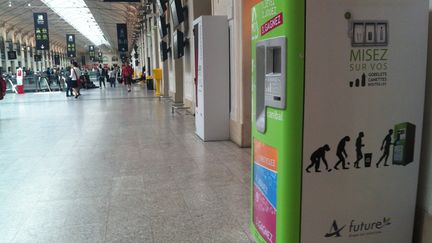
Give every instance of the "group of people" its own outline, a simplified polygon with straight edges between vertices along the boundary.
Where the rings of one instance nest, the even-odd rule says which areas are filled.
[[[114,66],[110,68],[106,66],[104,67],[101,65],[94,70],[96,73],[100,88],[106,88],[106,81],[110,82],[110,87],[116,87],[116,82],[124,82],[124,84],[128,86],[128,92],[131,92],[131,86],[132,82],[133,70],[128,61],[126,61],[123,65],[121,69],[117,66]]]
[[[102,65],[98,65],[100,66],[94,69],[96,73],[97,78],[99,81],[99,87],[102,88],[102,85],[105,89],[107,80],[110,84],[110,87],[116,87],[116,82],[120,80],[119,78],[121,74],[120,70],[117,65],[110,68],[106,67],[102,67]]]
[[[77,62],[73,61],[71,66],[64,68],[49,68],[44,72],[39,73],[42,75],[46,75],[49,85],[54,82],[58,83],[60,86],[60,81],[63,77],[66,84],[65,90],[66,92],[66,97],[73,97],[77,98],[81,96],[80,91],[81,87],[88,88],[98,88],[90,81],[89,70],[85,69],[82,72]],[[106,87],[106,81],[110,82],[110,86],[116,88],[116,82],[123,83],[127,86],[128,92],[131,92],[131,87],[133,79],[133,70],[128,61],[126,61],[121,68],[116,65],[110,68],[100,65],[92,70],[96,75],[99,82],[99,88]],[[0,70],[0,101],[6,95],[6,81],[4,80]],[[29,70],[25,70],[25,75],[32,75]]]
[[[96,73],[97,80],[99,81],[99,88],[106,87],[106,81],[110,82],[110,87],[116,87],[116,82],[124,83],[128,88],[128,92],[131,92],[132,79],[133,75],[133,70],[128,61],[123,64],[121,69],[116,65],[110,68],[100,65],[92,70]],[[77,98],[81,95],[80,92],[82,76],[77,62],[73,62],[71,67],[68,67],[65,72],[66,82],[67,87],[66,90],[66,97],[73,97]],[[88,73],[87,71],[84,73]]]

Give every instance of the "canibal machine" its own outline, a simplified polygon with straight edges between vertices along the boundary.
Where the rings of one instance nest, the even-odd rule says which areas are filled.
[[[250,229],[257,242],[298,243],[406,243],[412,240],[422,129],[426,67],[428,11],[428,0],[377,0],[373,1],[343,0],[263,0],[252,9],[252,148],[251,205]]]

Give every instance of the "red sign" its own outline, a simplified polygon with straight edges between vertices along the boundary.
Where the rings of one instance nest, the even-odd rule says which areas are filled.
[[[279,14],[268,21],[261,26],[261,34],[262,36],[266,34],[274,29],[279,26],[283,24],[283,15],[284,14],[280,13]]]

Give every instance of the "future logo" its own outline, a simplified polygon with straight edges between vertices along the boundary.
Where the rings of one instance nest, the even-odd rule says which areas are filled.
[[[345,224],[344,226],[340,228],[337,224],[336,220],[334,220],[329,232],[330,233],[325,234],[326,239],[327,238],[334,237],[339,237],[343,236],[341,235],[341,231],[347,226]]]
[[[351,238],[358,237],[373,235],[382,233],[382,230],[388,227],[392,224],[391,222],[391,218],[385,217],[384,218],[373,222],[368,222],[352,220],[347,228],[346,224],[340,227],[335,219],[330,228],[329,232],[324,235],[325,238],[338,238],[342,237],[347,236]],[[344,234],[346,232],[350,233],[348,235]]]

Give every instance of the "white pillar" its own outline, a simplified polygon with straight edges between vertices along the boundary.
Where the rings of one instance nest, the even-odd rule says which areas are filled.
[[[160,36],[159,31],[156,25],[152,24],[152,29],[153,53],[153,68],[160,68],[160,63],[159,46],[159,41],[160,39],[159,34]],[[153,21],[152,21],[153,23],[155,22]],[[154,18],[156,18],[155,16]]]

